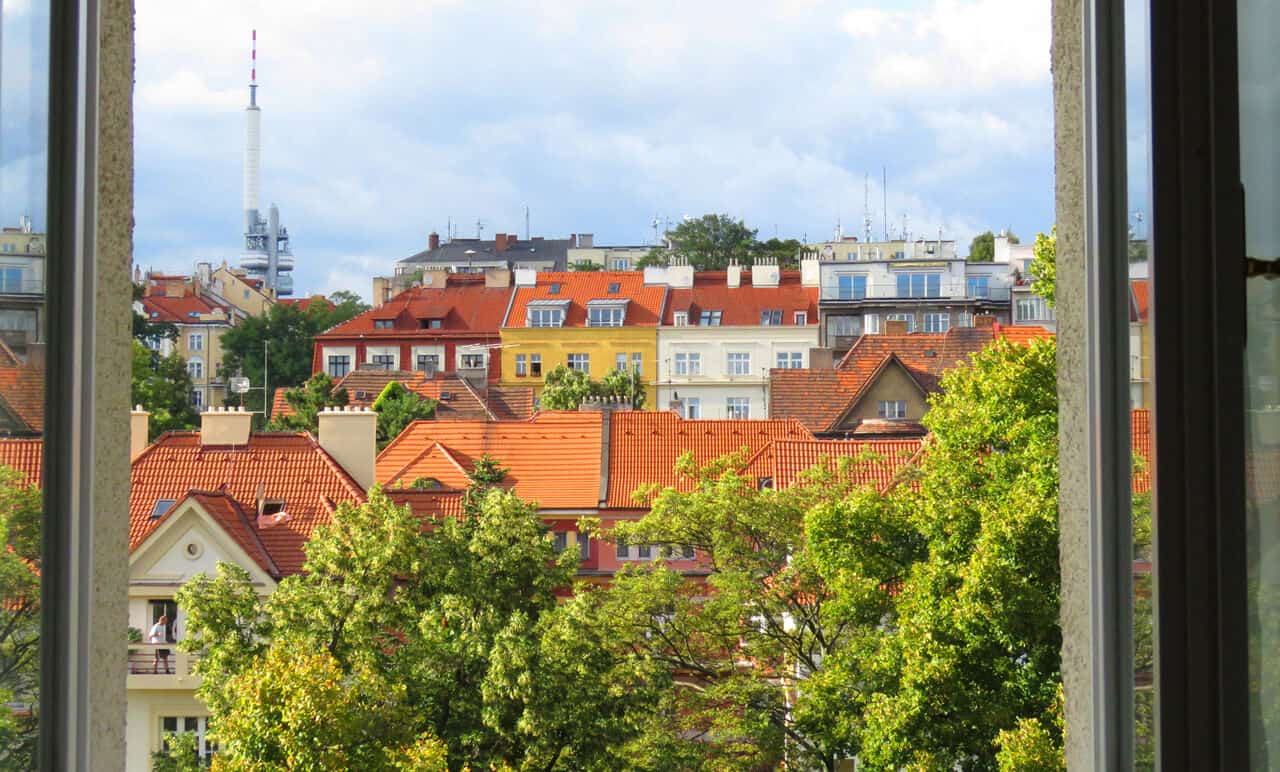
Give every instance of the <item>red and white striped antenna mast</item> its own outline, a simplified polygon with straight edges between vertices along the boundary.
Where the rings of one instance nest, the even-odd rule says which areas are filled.
[[[251,32],[251,69],[250,92],[250,106],[256,106],[256,90],[257,86],[256,79],[256,28]]]

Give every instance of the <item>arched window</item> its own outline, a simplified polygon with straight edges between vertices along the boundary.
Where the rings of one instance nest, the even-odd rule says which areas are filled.
[[[203,360],[199,357],[192,357],[188,362],[187,368],[189,376],[194,380],[198,380],[203,378]]]

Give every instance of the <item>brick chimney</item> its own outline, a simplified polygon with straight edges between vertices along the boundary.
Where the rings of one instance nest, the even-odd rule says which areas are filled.
[[[375,484],[376,434],[377,414],[366,407],[348,406],[344,408],[334,407],[326,408],[318,414],[318,443],[363,489],[368,490]]]
[[[976,328],[993,328],[996,322],[996,317],[993,315],[985,314],[983,315],[975,315],[973,319],[973,326]]]
[[[149,425],[149,412],[145,411],[141,405],[137,405],[131,413],[130,460],[136,459],[148,445]]]
[[[505,252],[508,246],[508,238],[506,233],[495,233],[495,251],[500,252]]]
[[[246,446],[249,439],[252,420],[252,413],[244,411],[242,407],[234,408],[212,407],[201,414],[201,444],[208,446]]]
[[[907,320],[886,320],[884,323],[884,334],[889,335],[904,335],[908,333]]]
[[[429,250],[435,250],[439,248],[440,241],[439,234],[433,231],[429,234],[428,245]]]

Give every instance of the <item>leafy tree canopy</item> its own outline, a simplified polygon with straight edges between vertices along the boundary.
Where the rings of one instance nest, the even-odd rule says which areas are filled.
[[[637,267],[667,265],[671,257],[683,258],[697,270],[723,270],[734,260],[740,265],[748,266],[761,257],[772,257],[785,267],[796,266],[801,244],[794,240],[781,241],[775,238],[763,243],[756,240],[757,230],[747,227],[745,223],[725,214],[707,214],[697,219],[687,218],[665,234],[670,247],[656,247],[637,263]]]
[[[35,709],[39,681],[40,579],[39,572],[42,562],[42,502],[40,489],[27,485],[23,473],[0,465],[0,543],[7,548],[0,550],[0,636],[0,767],[7,769],[36,769],[37,714]],[[14,709],[18,706],[29,706],[32,710]]]
[[[384,388],[373,404],[373,409],[377,414],[377,433],[378,447],[382,448],[398,436],[411,423],[416,420],[428,420],[433,418],[438,404],[435,400],[423,397],[411,391],[398,381],[391,381]]]
[[[589,260],[581,260],[574,263],[570,266],[571,270],[578,271],[584,271],[588,272],[603,271],[604,267],[600,264]]]
[[[149,439],[153,439],[165,431],[195,429],[200,417],[191,403],[192,382],[187,370],[187,364],[176,350],[168,356],[162,356],[159,351],[147,347],[135,339],[132,345],[132,374],[131,401],[133,405],[140,405],[151,414],[149,421]]]
[[[584,373],[560,364],[547,373],[544,380],[544,388],[539,398],[539,408],[547,410],[577,410],[583,402],[592,397],[628,402],[633,409],[642,409],[646,401],[644,387],[638,376],[631,372],[614,369],[609,371],[603,379],[597,382]]]
[[[1055,306],[1056,264],[1056,225],[1048,235],[1041,233],[1037,234],[1033,247],[1034,259],[1028,270],[1034,277],[1031,287],[1034,292],[1046,300],[1050,307]]]
[[[972,239],[969,249],[968,261],[976,262],[992,262],[994,258],[994,245],[995,235],[992,231],[988,230],[977,235]],[[1011,231],[1006,231],[1010,244],[1020,244],[1020,239]]]
[[[285,398],[293,413],[273,415],[267,425],[267,431],[305,431],[314,434],[318,433],[318,415],[325,407],[342,407],[348,405],[348,396],[345,389],[335,389],[333,379],[325,373],[318,373],[309,378],[301,387],[286,389]]]

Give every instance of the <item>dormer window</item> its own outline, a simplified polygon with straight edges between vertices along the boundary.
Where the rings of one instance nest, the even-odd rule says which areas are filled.
[[[394,319],[374,319],[374,329],[394,329]]]
[[[763,326],[778,326],[782,324],[782,311],[779,309],[766,309],[761,311],[760,324]]]
[[[200,315],[198,311],[190,311],[186,314],[190,318],[199,318]]]
[[[443,324],[443,320],[439,318],[425,318],[420,320],[421,329],[441,329]]]
[[[563,327],[569,300],[534,300],[529,302],[526,311],[526,323],[528,327]]]
[[[628,300],[614,299],[596,299],[588,301],[588,327],[618,327],[623,326]]]
[[[689,322],[688,311],[676,311],[673,315],[673,320],[674,326],[687,326]]]

